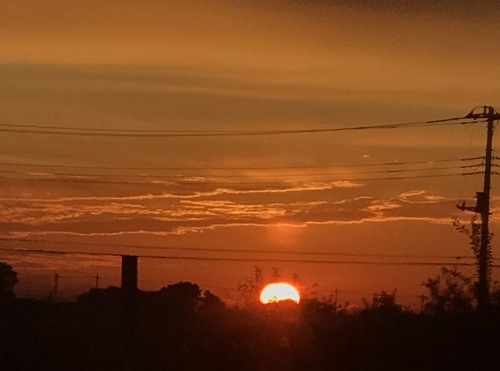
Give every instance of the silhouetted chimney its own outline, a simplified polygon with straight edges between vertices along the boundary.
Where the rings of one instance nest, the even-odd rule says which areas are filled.
[[[122,255],[122,263],[121,282],[121,286],[122,290],[129,292],[137,291],[137,268],[138,256]]]

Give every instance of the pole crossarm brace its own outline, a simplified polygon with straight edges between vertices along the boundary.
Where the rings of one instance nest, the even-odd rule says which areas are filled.
[[[475,120],[482,119],[491,119],[492,121],[499,120],[500,120],[500,113],[496,111],[495,110],[492,106],[488,106],[484,105],[486,106],[477,106],[463,118],[467,119],[471,119]],[[482,108],[483,111],[478,113],[474,112],[479,108]]]

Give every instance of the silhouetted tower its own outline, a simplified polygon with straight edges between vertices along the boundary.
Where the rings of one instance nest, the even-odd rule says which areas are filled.
[[[136,337],[137,325],[138,303],[137,270],[138,256],[122,255],[121,284],[121,308],[120,312],[121,320],[121,332],[120,336],[123,347],[124,358],[130,362],[134,359],[137,348]]]
[[[464,203],[458,206],[458,208],[475,212],[480,214],[481,218],[481,242],[478,255],[478,285],[477,289],[478,311],[483,313],[489,304],[490,263],[490,239],[489,226],[490,204],[491,177],[492,157],[492,143],[494,128],[494,121],[500,120],[500,113],[496,112],[492,106],[482,106],[483,111],[479,113],[475,113],[473,109],[465,118],[474,119],[486,119],[487,125],[487,138],[485,158],[484,182],[482,192],[476,192],[476,207],[466,207]]]
[[[54,276],[54,283],[52,293],[52,300],[56,300],[57,296],[58,296],[59,286],[59,280],[61,277],[59,274],[55,273]]]
[[[122,255],[122,259],[121,282],[121,287],[123,291],[131,293],[137,291],[137,267],[138,257],[129,255]]]
[[[423,313],[424,309],[425,300],[429,298],[428,296],[423,293],[420,295],[416,297],[419,298],[421,302],[421,305],[420,312]]]
[[[339,291],[338,288],[335,288],[334,295],[335,293],[334,300],[334,313],[337,314],[338,306],[338,295]]]
[[[278,280],[281,276],[281,269],[278,267],[273,267],[271,268],[273,277],[274,280]]]
[[[98,289],[98,286],[100,278],[99,274],[97,273],[95,277],[94,276],[95,280],[95,289]]]

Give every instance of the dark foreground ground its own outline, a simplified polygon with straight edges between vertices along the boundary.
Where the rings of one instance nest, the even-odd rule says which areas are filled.
[[[340,370],[500,370],[500,315],[493,313],[481,318],[472,313],[455,314],[422,315],[405,312],[395,307],[369,308],[355,315],[336,313],[331,305],[315,301],[304,301],[300,304],[255,305],[242,309],[229,309],[216,297],[207,293],[202,297],[185,287],[180,290],[162,290],[153,293],[141,292],[134,295],[125,295],[118,289],[94,290],[80,297],[78,303],[53,303],[28,300],[16,300],[1,305],[0,313],[0,370]]]

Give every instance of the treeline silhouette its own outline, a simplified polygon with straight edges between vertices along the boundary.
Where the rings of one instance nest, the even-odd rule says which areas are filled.
[[[398,304],[396,294],[383,291],[363,301],[363,306],[356,312],[349,311],[348,305],[338,308],[329,300],[305,299],[298,305],[287,302],[263,305],[254,300],[241,307],[229,307],[215,295],[190,282],[171,284],[157,291],[125,291],[119,288],[93,289],[79,296],[77,302],[55,302],[13,298],[13,294],[0,296],[0,370],[384,370],[500,370],[500,305],[494,298],[490,312],[480,316],[474,310],[473,296],[469,296],[467,280],[457,272],[444,270],[441,275],[426,282],[430,298],[422,314],[416,314]],[[16,279],[8,272],[10,279],[0,290],[9,293]]]

